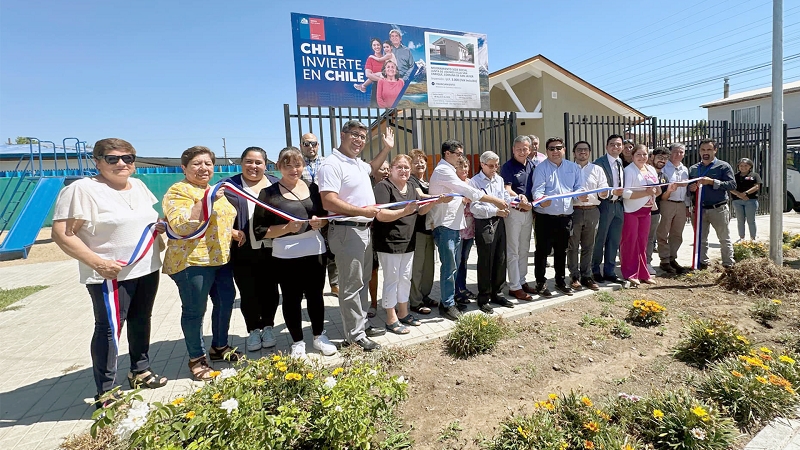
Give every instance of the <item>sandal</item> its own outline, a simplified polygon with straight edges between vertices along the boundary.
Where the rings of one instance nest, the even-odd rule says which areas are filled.
[[[651,285],[656,285],[657,283],[655,280],[651,279],[648,279],[644,280],[639,280],[643,283]]]
[[[402,318],[399,319],[399,322],[403,323],[403,324],[411,326],[421,326],[422,322],[414,316],[412,314],[408,314],[406,317]]]
[[[207,353],[212,361],[225,360],[232,362],[237,362],[244,356],[234,348],[228,345],[224,346],[226,347],[216,348],[212,346]]]
[[[194,361],[190,360],[188,366],[191,372],[193,377],[198,381],[209,381],[212,379],[211,374],[214,370],[209,366],[205,356],[203,356]]]
[[[154,389],[162,387],[167,384],[167,378],[157,374],[149,368],[143,371],[135,373],[130,371],[128,374],[128,378],[130,389],[137,389],[141,387],[145,387],[149,389]]]
[[[421,314],[426,315],[431,314],[432,311],[430,307],[422,305],[417,305],[419,306],[412,306],[410,307],[411,311]]]
[[[411,332],[410,331],[406,326],[401,324],[400,321],[398,321],[391,324],[387,324],[386,327],[387,330],[395,334],[402,335],[408,334]]]

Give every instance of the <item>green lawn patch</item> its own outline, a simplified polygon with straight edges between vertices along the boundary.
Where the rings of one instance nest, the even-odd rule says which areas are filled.
[[[10,305],[24,298],[48,287],[46,286],[37,285],[35,286],[29,286],[11,289],[8,290],[0,288],[0,311],[12,310],[17,308]]]

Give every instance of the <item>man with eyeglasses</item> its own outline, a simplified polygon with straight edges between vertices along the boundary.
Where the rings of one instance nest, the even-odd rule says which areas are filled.
[[[519,198],[521,201],[518,207],[510,209],[508,217],[503,220],[505,226],[506,242],[506,251],[509,295],[520,300],[531,300],[531,294],[536,292],[534,288],[528,285],[525,279],[528,269],[528,256],[532,231],[533,215],[528,201],[531,197],[532,177],[535,165],[529,159],[531,140],[529,136],[520,135],[514,140],[512,150],[512,158],[503,164],[500,174],[503,179],[506,190],[510,196]]]
[[[656,197],[656,208],[651,210],[651,222],[646,251],[646,258],[648,274],[655,276],[656,272],[652,265],[652,256],[655,249],[656,239],[656,234],[662,217],[661,213],[662,201],[669,197],[667,190],[670,194],[676,190],[677,186],[673,184],[668,187],[662,186],[659,193]],[[652,165],[655,169],[658,176],[658,184],[665,184],[669,182],[665,175],[662,171],[666,164],[670,153],[665,147],[658,147],[652,151]]]
[[[576,290],[582,286],[595,291],[599,290],[599,286],[592,277],[591,265],[597,227],[600,217],[598,206],[608,195],[608,191],[599,193],[588,194],[586,201],[575,200],[573,203],[572,234],[569,240],[568,249],[568,266],[570,271],[571,281],[570,287]],[[591,145],[586,141],[577,141],[573,147],[574,162],[581,167],[583,182],[583,188],[588,191],[608,187],[607,180],[602,168],[589,162],[591,154]]]
[[[440,256],[440,297],[439,312],[442,317],[455,321],[462,315],[455,303],[455,277],[461,254],[460,230],[466,227],[464,211],[464,203],[461,198],[448,197],[453,200],[435,205],[427,215],[426,226],[433,231],[433,236]],[[508,205],[505,200],[489,195],[460,180],[456,172],[455,165],[464,152],[462,143],[456,140],[448,140],[442,143],[441,150],[442,158],[434,170],[429,183],[429,194],[434,196],[445,194],[456,193],[473,202],[479,201],[489,203],[500,209],[507,209]]]
[[[329,223],[328,240],[339,270],[339,303],[342,316],[346,345],[356,344],[365,351],[379,350],[380,345],[369,339],[367,331],[367,312],[369,307],[368,284],[372,274],[371,222],[379,212],[375,200],[370,174],[383,163],[394,144],[394,134],[390,127],[383,136],[384,146],[379,155],[368,164],[359,158],[367,139],[367,126],[356,120],[349,120],[343,125],[340,135],[341,144],[322,164],[316,176],[324,209],[333,214],[349,216],[343,219],[334,219]]]
[[[662,202],[660,206],[661,214],[661,220],[657,230],[658,248],[661,269],[670,274],[683,274],[686,269],[677,262],[677,253],[683,241],[683,230],[686,223],[687,215],[686,195],[687,189],[685,185],[679,185],[675,183],[689,180],[688,168],[682,163],[685,153],[685,145],[680,143],[672,143],[670,147],[669,159],[662,171],[669,182],[675,184],[676,188]]]
[[[305,161],[305,166],[301,178],[308,183],[315,183],[317,174],[321,165],[324,160],[323,156],[319,154],[319,150],[320,146],[318,138],[312,133],[306,133],[301,138],[301,152]],[[328,227],[322,228],[322,234],[325,240],[327,248],[326,256],[328,259],[327,266],[327,270],[331,294],[338,295],[339,291],[338,284],[338,273],[334,257],[327,242],[327,235]]]
[[[608,186],[614,188],[606,199],[601,199],[599,207],[600,215],[592,258],[592,270],[594,281],[601,282],[623,283],[621,279],[617,277],[615,271],[617,254],[620,247],[624,212],[622,200],[624,175],[623,174],[623,163],[620,156],[623,150],[623,139],[621,135],[613,134],[607,138],[606,147],[606,154],[595,160],[594,164],[600,166],[605,173]]]
[[[536,212],[535,236],[536,240],[535,266],[536,290],[541,297],[549,297],[553,295],[546,286],[546,259],[551,250],[554,250],[555,288],[566,295],[572,295],[574,291],[566,282],[566,262],[569,240],[572,230],[573,199],[568,197],[543,202],[533,208]],[[580,166],[564,158],[564,139],[553,136],[546,141],[547,160],[539,164],[534,171],[532,192],[533,199],[582,190],[583,179]],[[583,202],[589,199],[584,195],[577,198]]]

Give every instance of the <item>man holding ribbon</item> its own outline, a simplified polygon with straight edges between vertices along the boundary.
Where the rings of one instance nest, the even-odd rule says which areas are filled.
[[[623,149],[623,137],[612,133],[607,139],[605,154],[593,162],[604,170],[607,180],[608,186],[614,188],[608,198],[601,200],[599,207],[600,216],[592,259],[592,270],[594,281],[601,282],[623,283],[621,279],[616,276],[615,270],[617,253],[620,247],[624,215],[624,210],[622,202],[623,186],[623,163],[620,157]]]
[[[695,197],[694,203],[695,210],[699,217],[696,225],[700,227],[700,242],[695,242],[695,249],[698,268],[702,270],[708,267],[709,261],[708,254],[708,242],[709,226],[713,227],[720,242],[723,266],[727,268],[734,264],[732,243],[728,226],[730,219],[730,213],[728,203],[728,191],[737,189],[734,173],[729,164],[716,158],[717,148],[715,140],[711,139],[705,139],[700,142],[699,151],[702,161],[689,168],[689,179],[702,178],[695,183],[690,184],[688,189]],[[696,194],[699,189],[700,195]]]
[[[503,164],[500,172],[509,196],[521,199],[518,208],[511,208],[508,216],[503,221],[505,225],[507,268],[508,275],[509,295],[520,300],[531,300],[531,294],[536,292],[534,288],[528,285],[525,279],[528,268],[528,257],[532,232],[533,216],[528,201],[531,197],[532,176],[535,164],[527,158],[530,154],[531,140],[528,136],[521,135],[514,139],[512,151],[512,158]]]
[[[663,194],[660,207],[661,213],[661,220],[657,228],[658,250],[661,269],[670,274],[683,274],[686,269],[677,262],[678,251],[683,241],[683,230],[686,223],[687,213],[687,189],[685,185],[676,184],[689,179],[688,169],[682,163],[685,153],[685,145],[680,143],[672,143],[670,147],[669,160],[662,170],[667,182],[676,185],[675,190],[670,192],[665,199]]]

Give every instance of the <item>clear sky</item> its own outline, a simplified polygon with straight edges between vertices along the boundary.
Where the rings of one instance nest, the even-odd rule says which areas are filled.
[[[90,143],[109,136],[130,140],[142,156],[176,156],[192,145],[206,145],[222,156],[222,137],[227,139],[228,156],[238,156],[245,147],[255,145],[265,148],[272,159],[285,144],[282,104],[296,102],[293,64],[290,11],[311,14],[487,34],[490,71],[495,71],[540,53],[570,71],[647,114],[670,119],[706,118],[702,103],[722,97],[722,77],[730,74],[731,94],[770,85],[772,0],[675,0],[668,2],[610,1],[448,1],[362,2],[251,0],[226,1],[0,0],[0,140],[26,135],[55,141],[74,136]],[[800,0],[784,0],[784,47],[786,83],[800,78]]]

